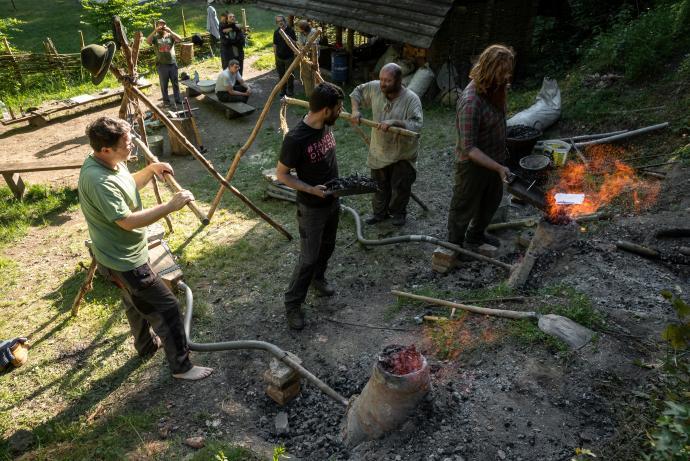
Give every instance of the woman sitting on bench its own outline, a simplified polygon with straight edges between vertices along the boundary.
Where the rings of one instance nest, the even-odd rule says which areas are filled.
[[[241,102],[246,103],[251,93],[249,85],[245,83],[239,71],[240,66],[238,61],[233,59],[228,62],[227,68],[220,73],[217,78],[215,90],[218,99],[223,102]]]

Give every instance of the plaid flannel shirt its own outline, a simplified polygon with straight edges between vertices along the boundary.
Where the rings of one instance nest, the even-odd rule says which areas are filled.
[[[469,160],[468,153],[474,146],[497,162],[504,163],[506,159],[506,147],[505,143],[506,133],[506,120],[505,111],[498,109],[477,93],[475,85],[473,81],[466,87],[457,103],[456,114],[456,125],[458,136],[456,146],[456,154],[459,161]]]

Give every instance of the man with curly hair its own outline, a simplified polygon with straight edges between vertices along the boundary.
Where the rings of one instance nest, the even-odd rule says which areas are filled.
[[[506,160],[506,98],[513,71],[515,56],[513,50],[505,46],[494,44],[483,51],[470,72],[471,81],[464,90],[457,104],[456,115],[457,132],[455,181],[448,219],[448,241],[475,250],[484,243],[496,247],[500,246],[500,241],[495,237],[486,233],[486,229],[501,202],[504,182],[511,171],[503,164]]]

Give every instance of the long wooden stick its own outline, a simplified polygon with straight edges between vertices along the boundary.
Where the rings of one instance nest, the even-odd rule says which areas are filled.
[[[138,61],[140,46],[142,39],[143,35],[140,31],[136,31],[134,35],[133,43],[132,48],[132,64],[133,66],[132,71],[132,75],[136,77],[137,71]]]
[[[410,137],[419,138],[420,137],[420,133],[394,126],[390,126],[387,131],[387,132]],[[284,99],[288,104],[308,108],[309,106],[309,102],[289,97],[284,97]],[[365,118],[360,118],[360,123],[373,128],[379,129],[379,123]],[[348,121],[352,119],[352,114],[341,110],[339,117],[348,120]]]
[[[440,299],[403,292],[396,290],[391,290],[391,293],[398,296],[434,304],[446,306],[452,308],[460,309],[478,314],[495,316],[513,319],[532,319],[537,318],[537,314],[534,312],[525,312],[508,310],[485,308],[484,307],[462,304]]]
[[[88,269],[86,277],[84,282],[81,287],[74,300],[71,308],[71,312],[72,316],[77,316],[79,311],[79,307],[81,302],[83,298],[88,292],[92,290],[92,282],[97,268],[97,264],[96,259],[92,257],[91,263]]]
[[[242,157],[253,143],[264,121],[277,94],[287,81],[296,67],[297,67],[302,58],[304,53],[308,48],[320,35],[321,31],[317,29],[317,32],[310,38],[305,46],[305,49],[300,51],[295,57],[283,76],[273,89],[267,100],[261,113],[248,139],[242,147],[238,150],[226,175],[225,180],[229,182],[233,177]],[[207,217],[211,219],[223,196],[224,190],[227,186],[223,185],[219,189],[210,207]]]
[[[153,104],[138,88],[132,85],[128,85],[128,90],[130,91],[152,111],[156,114],[158,118],[179,141],[211,174],[221,184],[223,188],[227,188],[251,209],[278,231],[284,235],[288,240],[292,240],[292,235],[284,228],[259,208],[248,198],[221,176],[213,167],[179,130],[160,109]],[[207,216],[210,222],[210,215]]]
[[[133,138],[134,142],[141,148],[147,161],[153,163],[159,162],[159,160],[150,150],[142,140],[138,138]],[[183,189],[173,176],[167,172],[164,176],[164,180],[171,192],[176,193]],[[204,225],[210,224],[205,215],[199,208],[194,201],[187,203],[187,206],[201,222]]]
[[[138,103],[135,99],[134,103],[136,119],[140,129],[139,135],[142,141],[141,146],[147,147],[148,143],[143,115]],[[158,204],[162,204],[162,199],[158,185],[157,179],[154,175],[151,182],[155,197]],[[164,217],[163,217],[168,227],[169,233],[173,233],[174,231],[172,221],[167,213]],[[136,65],[135,61],[132,65]],[[138,140],[140,138],[134,138]]]

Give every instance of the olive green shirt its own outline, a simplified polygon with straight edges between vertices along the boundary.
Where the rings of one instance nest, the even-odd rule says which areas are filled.
[[[151,41],[154,48],[156,56],[156,65],[163,65],[176,64],[175,49],[174,47],[175,41],[172,35],[163,36],[156,34]]]
[[[86,220],[92,245],[91,249],[97,261],[104,266],[117,271],[128,271],[140,266],[148,261],[148,254],[146,228],[133,229],[129,231],[122,228],[115,222],[126,217],[133,212],[143,210],[142,202],[133,177],[129,172],[125,163],[120,163],[115,170],[106,165],[91,154],[85,160],[80,171],[78,187],[80,205]]]
[[[420,132],[423,125],[423,114],[421,101],[415,93],[403,87],[399,96],[390,102],[381,90],[379,80],[375,80],[356,87],[350,95],[362,107],[372,107],[373,121],[390,123],[395,120],[403,121],[404,128],[416,132]],[[372,129],[369,153],[367,161],[367,166],[372,169],[380,169],[402,160],[407,160],[415,168],[419,145],[419,138],[410,137],[386,132],[376,129]]]

